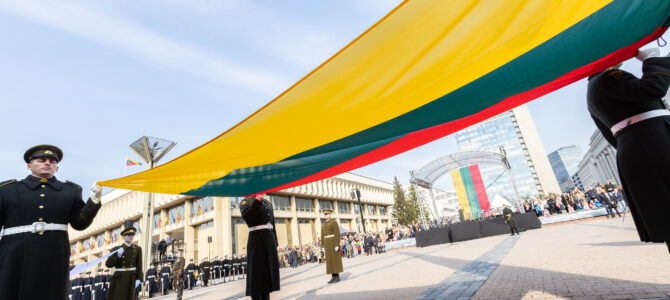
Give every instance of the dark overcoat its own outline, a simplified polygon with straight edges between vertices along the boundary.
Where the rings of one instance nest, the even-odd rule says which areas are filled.
[[[506,223],[510,229],[515,228],[516,228],[516,225],[513,212],[509,207],[505,207],[503,210],[503,218]]]
[[[145,281],[147,284],[149,292],[152,293],[156,292],[159,290],[157,285],[157,281],[158,277],[157,274],[157,270],[154,268],[150,268],[146,273],[145,277]]]
[[[109,256],[104,264],[109,268],[135,268],[135,271],[119,271],[115,270],[111,277],[107,300],[131,300],[135,299],[135,281],[143,279],[142,264],[142,251],[140,246],[133,244],[129,247],[124,244],[111,249],[111,252],[115,251],[121,247],[123,247],[124,251],[121,257],[116,254]]]
[[[195,273],[197,270],[197,266],[193,263],[189,263],[185,270],[186,274],[185,283],[186,287],[190,289],[191,288],[195,285]]]
[[[644,60],[642,69],[643,75],[641,79],[623,70],[612,69],[601,72],[589,78],[587,97],[588,109],[596,125],[606,140],[617,149],[616,159],[625,197],[628,202],[640,239],[646,242],[663,242],[670,243],[670,219],[666,216],[670,208],[670,125],[670,116],[652,118],[630,125],[615,137],[609,128],[627,118],[650,110],[665,109],[661,99],[666,93],[670,84],[670,57],[653,57]]]
[[[68,299],[70,244],[67,231],[45,231],[36,233],[28,232],[5,236],[0,239],[0,299],[6,300],[23,299]],[[76,230],[84,230],[90,225],[100,208],[100,204],[93,203],[90,199],[85,203],[82,199],[82,187],[68,181],[62,182],[53,177],[43,182],[30,175],[20,181],[7,181],[0,184],[0,227],[9,228],[28,225],[38,222],[69,224]]]
[[[321,223],[321,245],[325,251],[326,261],[326,270],[327,274],[338,274],[343,272],[342,259],[340,249],[336,252],[334,247],[340,247],[340,233],[339,226],[336,220],[330,219]]]
[[[243,218],[249,227],[261,225],[272,224],[272,229],[262,229],[249,232],[247,247],[248,267],[249,269],[246,284],[246,295],[249,296],[269,293],[280,289],[279,264],[277,250],[277,241],[272,203],[265,199],[261,201],[251,198],[246,198],[240,202],[240,210]]]
[[[174,284],[174,289],[183,288],[183,284],[184,280],[183,276],[184,272],[185,259],[183,257],[179,257],[173,264],[172,271],[172,280]]]

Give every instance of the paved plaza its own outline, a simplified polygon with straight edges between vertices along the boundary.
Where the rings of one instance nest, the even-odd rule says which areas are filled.
[[[620,219],[598,219],[554,225],[523,233],[519,236],[498,236],[451,244],[397,250],[385,254],[344,259],[343,281],[329,286],[324,264],[308,264],[295,269],[281,269],[281,291],[270,294],[272,299],[466,299],[641,299],[670,298],[670,255],[665,244],[646,244],[639,242],[631,217]],[[236,299],[244,297],[245,280],[185,292],[184,299]],[[154,299],[174,299],[176,294],[172,294]]]

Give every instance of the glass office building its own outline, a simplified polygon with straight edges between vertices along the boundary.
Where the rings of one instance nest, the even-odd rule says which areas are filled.
[[[523,198],[536,195],[540,193],[559,192],[559,188],[538,135],[527,108],[523,105],[460,131],[454,134],[460,151],[481,151],[500,152],[500,146],[504,147],[511,169],[512,174],[520,197]],[[510,176],[501,165],[490,164],[479,164],[480,170],[489,200],[499,194],[514,203],[516,197]]]
[[[563,147],[549,154],[548,158],[560,187],[562,192],[567,192],[573,189],[576,185],[576,184],[572,177],[574,175],[579,171],[579,164],[583,156],[581,150],[575,146],[569,146],[567,147]]]

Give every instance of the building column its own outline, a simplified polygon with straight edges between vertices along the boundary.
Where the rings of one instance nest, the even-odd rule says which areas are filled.
[[[183,222],[184,226],[184,257],[187,262],[191,259],[195,259],[194,252],[195,254],[195,230],[191,223],[191,218],[190,214],[193,206],[193,200],[186,200],[184,206],[185,214],[186,218]]]
[[[232,243],[231,236],[232,238],[231,219],[230,198],[226,197],[214,197],[214,227],[213,232],[214,251],[213,255],[220,256],[228,255],[232,254]]]
[[[314,204],[316,216],[314,223],[314,241],[317,241],[321,235],[321,216],[319,199],[317,197],[314,201],[315,205]]]
[[[294,195],[290,196],[290,203],[292,216],[290,220],[290,235],[288,239],[288,241],[291,247],[295,245],[300,244],[300,239],[298,226],[297,209],[296,200]]]

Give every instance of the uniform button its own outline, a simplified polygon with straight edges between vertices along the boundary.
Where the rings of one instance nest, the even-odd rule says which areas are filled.
[[[40,197],[45,197],[45,194],[40,194]]]
[[[39,232],[39,235],[43,235],[45,233],[43,232]]]
[[[39,207],[39,209],[43,209],[44,207],[45,206],[41,205],[37,207]]]
[[[47,187],[45,185],[41,185],[42,189],[43,188]]]
[[[39,218],[38,221],[42,222],[43,220],[43,218]]]

